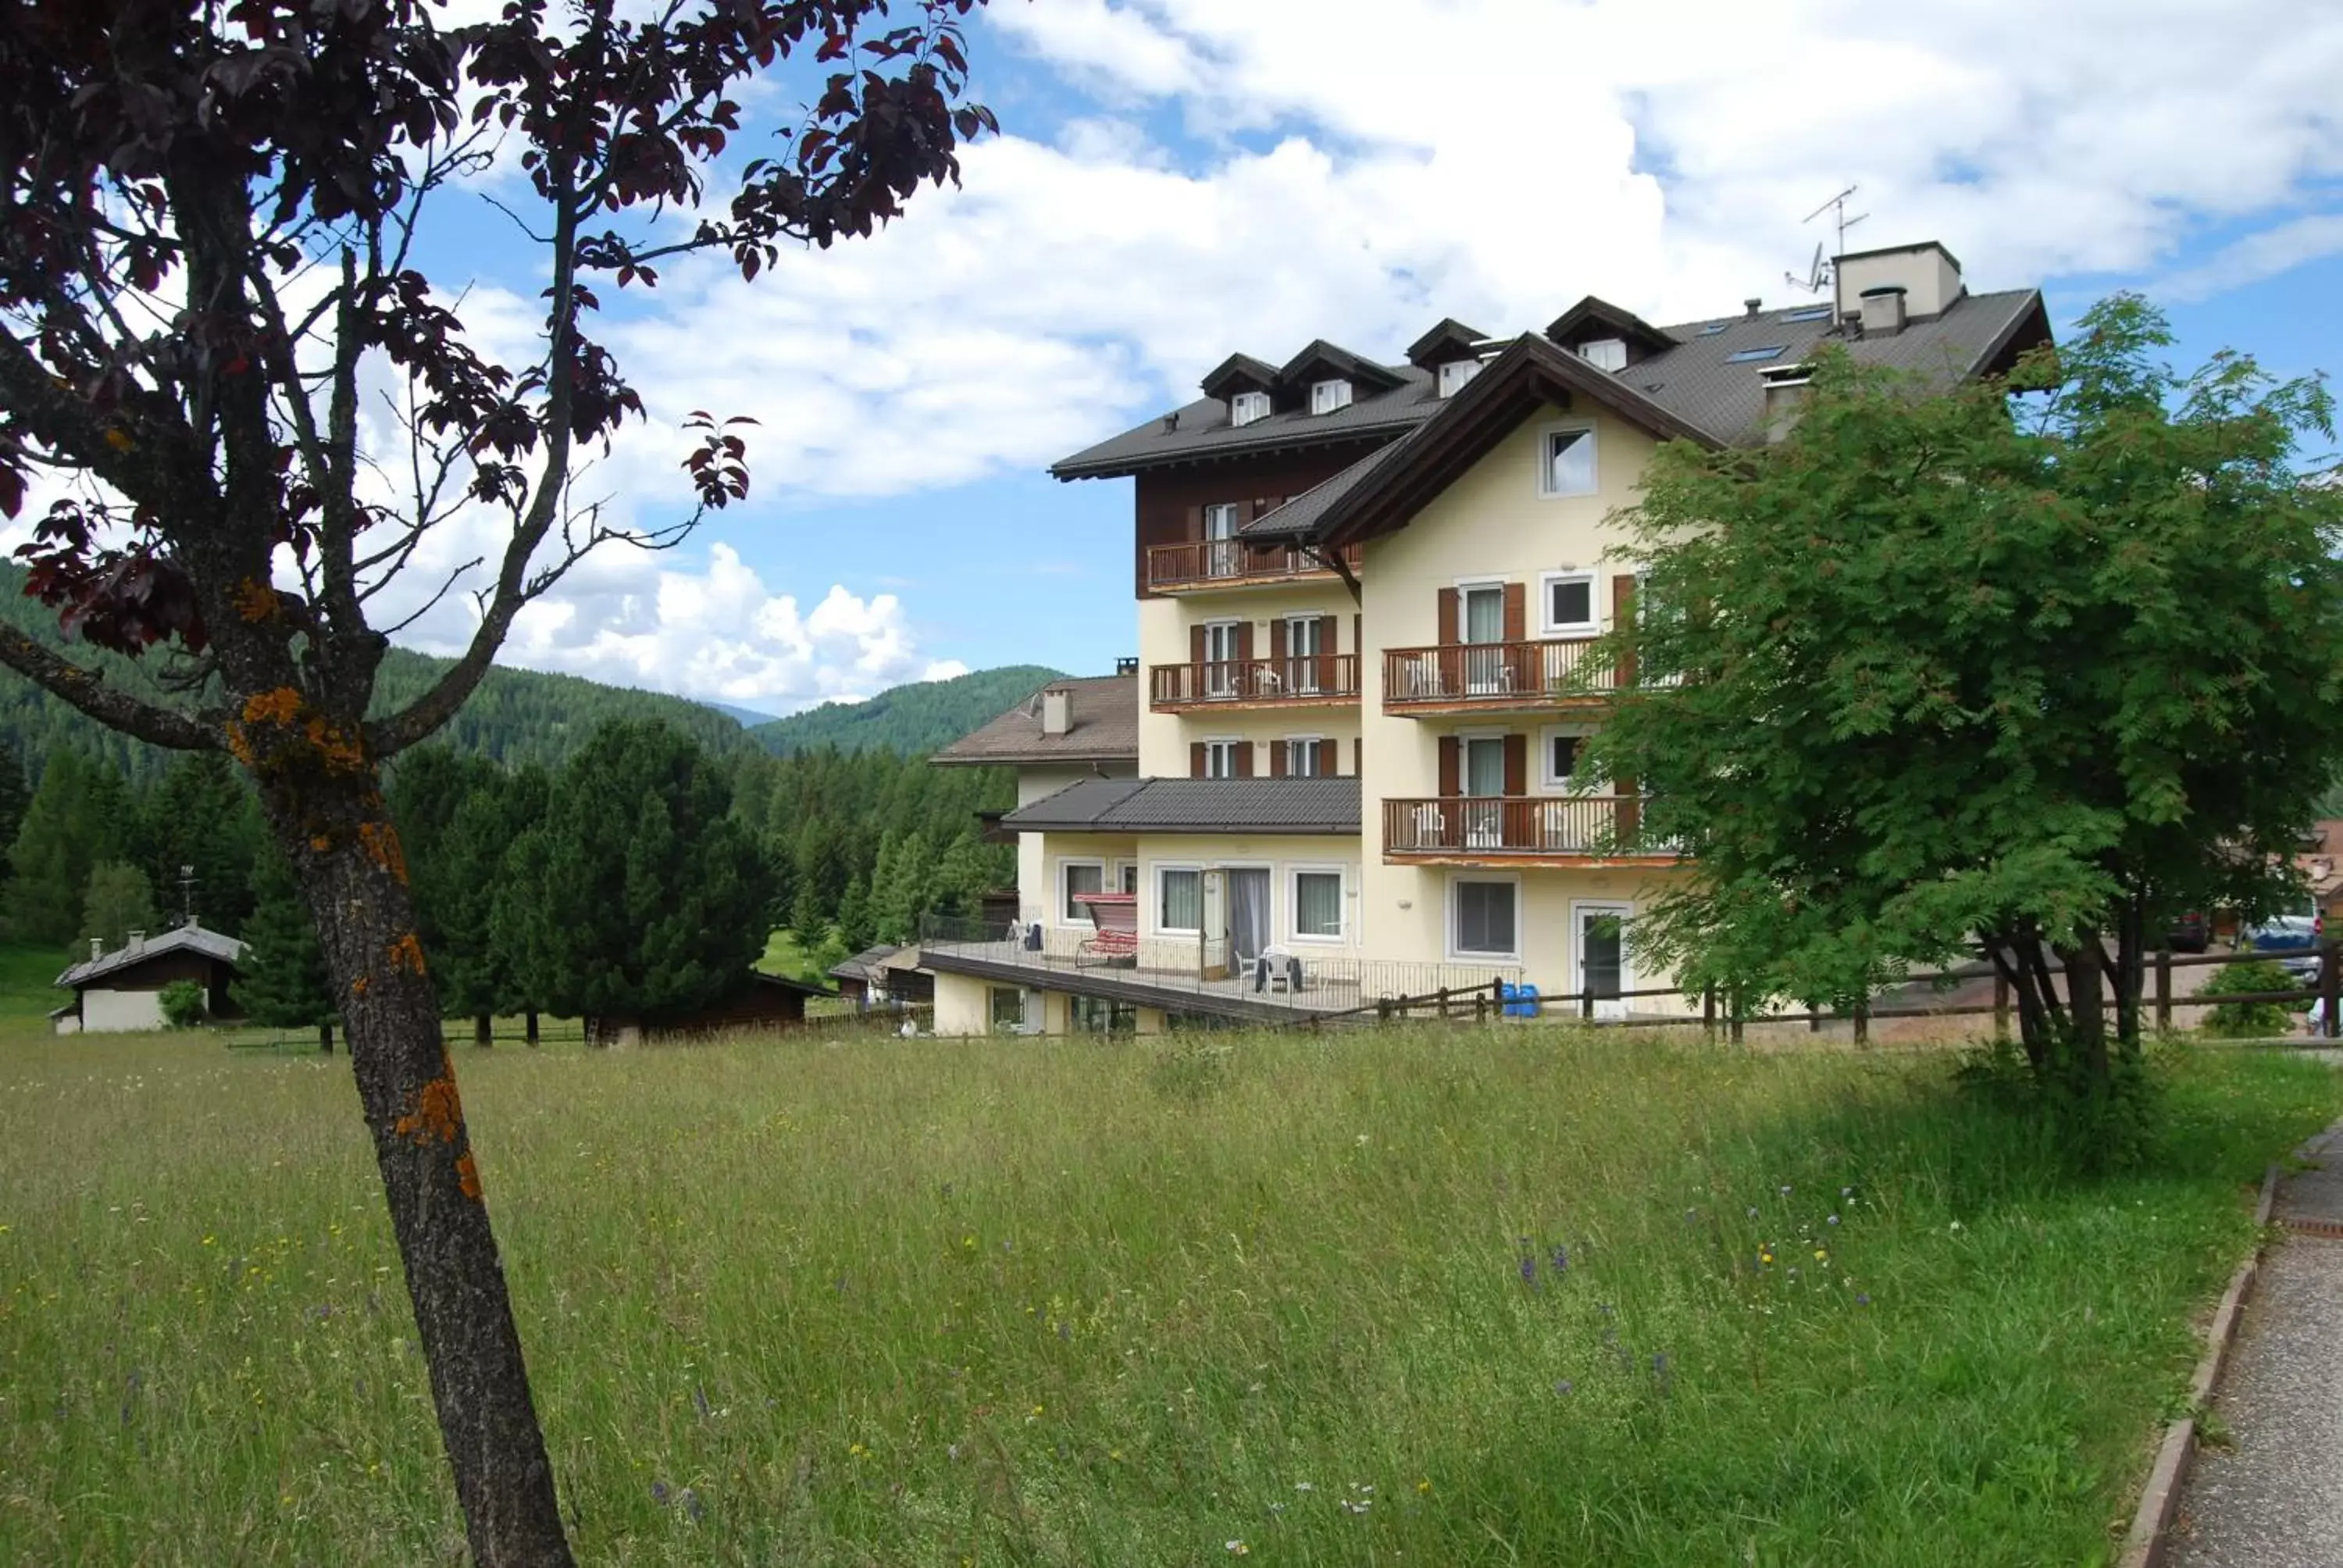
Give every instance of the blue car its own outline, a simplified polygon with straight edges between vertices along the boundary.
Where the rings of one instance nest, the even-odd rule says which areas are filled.
[[[2301,906],[2272,915],[2245,929],[2238,946],[2270,954],[2299,982],[2315,983],[2319,967],[2318,949],[2323,938],[2323,918],[2315,904],[2308,901]]]

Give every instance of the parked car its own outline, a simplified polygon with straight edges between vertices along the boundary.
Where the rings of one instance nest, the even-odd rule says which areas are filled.
[[[2209,945],[2209,922],[2202,911],[2189,911],[2174,918],[2166,938],[2166,945],[2171,951],[2198,954],[2206,952]]]
[[[2272,954],[2288,973],[2304,983],[2314,982],[2318,970],[2318,950],[2323,937],[2323,917],[2314,902],[2306,900],[2300,906],[2278,912],[2247,927],[2241,934],[2240,948]]]

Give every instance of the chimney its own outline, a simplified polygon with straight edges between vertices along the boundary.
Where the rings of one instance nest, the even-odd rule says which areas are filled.
[[[1745,319],[1754,320],[1757,318],[1761,311],[1763,304],[1762,297],[1753,297],[1745,299]]]
[[[1066,734],[1070,727],[1070,693],[1062,689],[1044,691],[1042,698],[1042,733],[1046,736],[1061,736]]]
[[[1902,317],[1905,321],[1932,319],[1954,307],[1966,291],[1959,263],[1938,242],[1927,241],[1914,245],[1849,254],[1834,258],[1835,302],[1841,321],[1862,318],[1866,335],[1871,331],[1870,295],[1889,286],[1903,289]]]
[[[133,930],[128,932],[127,947],[134,950],[143,947],[146,934],[144,930]]]
[[[1860,316],[1863,337],[1866,338],[1894,337],[1902,330],[1906,323],[1907,289],[1903,285],[1885,285],[1865,289],[1860,296]]]
[[[1135,676],[1139,671],[1140,660],[1135,657],[1117,657],[1114,672],[1116,676]]]
[[[104,952],[102,938],[93,936],[90,940],[90,957],[93,961],[102,957]]]
[[[1759,372],[1763,387],[1763,425],[1767,443],[1775,444],[1785,439],[1800,417],[1811,390],[1811,367],[1805,364],[1767,367]]]

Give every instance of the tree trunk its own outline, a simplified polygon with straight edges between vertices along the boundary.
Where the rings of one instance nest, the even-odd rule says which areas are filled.
[[[487,1048],[492,1046],[493,1040],[491,1014],[480,1011],[474,1016],[474,1043],[477,1048]]]
[[[403,855],[385,812],[374,765],[362,759],[290,782],[264,769],[259,779],[274,832],[289,857],[317,929],[347,1030],[351,1060],[411,1298],[418,1335],[475,1563],[485,1568],[546,1568],[572,1563],[469,1136],[443,1038],[437,998],[417,938]]]
[[[2076,1063],[2081,1068],[2085,1084],[2094,1090],[2105,1088],[2111,1081],[2106,1016],[2107,957],[2101,934],[2090,930],[2075,946],[2060,950],[2059,957],[2067,977],[2071,1043]]]
[[[540,1044],[539,1016],[536,1010],[530,1009],[525,1012],[525,1042],[528,1047],[535,1048]]]
[[[334,1046],[334,1024],[328,1020],[318,1024],[318,1034],[321,1053],[329,1055],[333,1053]]]

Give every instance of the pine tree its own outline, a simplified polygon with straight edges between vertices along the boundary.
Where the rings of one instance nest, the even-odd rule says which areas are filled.
[[[32,797],[22,758],[14,745],[0,738],[0,883],[14,875],[9,856]]]
[[[126,861],[104,861],[93,869],[85,889],[80,933],[83,941],[98,940],[108,951],[126,946],[131,932],[155,930],[156,920],[152,888],[144,871]]]
[[[193,906],[206,927],[231,934],[238,933],[250,909],[254,861],[265,833],[256,798],[229,759],[216,752],[178,753],[138,814],[133,859],[144,869],[157,898],[157,908],[177,913],[182,901],[181,877],[193,877]]]
[[[242,976],[232,987],[234,996],[254,1022],[275,1028],[317,1028],[322,1051],[331,1052],[337,1010],[314,923],[283,857],[272,850],[262,853],[256,864],[251,890],[253,908],[243,935],[248,946]]]
[[[860,951],[876,941],[876,928],[870,896],[863,878],[858,874],[850,880],[845,893],[840,901],[836,927],[840,940],[850,952]]]
[[[106,764],[91,761],[70,750],[49,758],[41,782],[27,807],[11,856],[16,875],[7,887],[5,906],[9,929],[15,940],[58,946],[71,941],[78,930],[90,873],[99,862],[122,858],[132,813],[128,792],[118,773]]]

